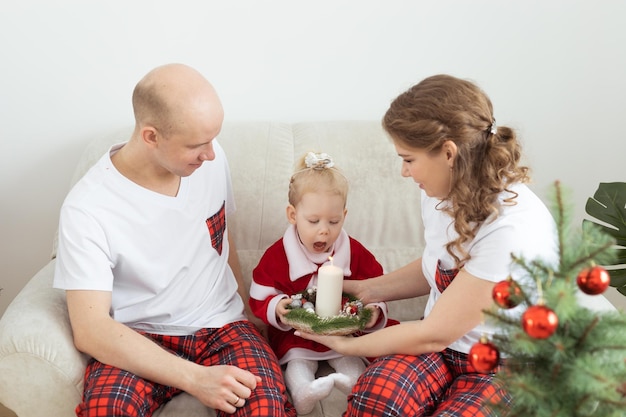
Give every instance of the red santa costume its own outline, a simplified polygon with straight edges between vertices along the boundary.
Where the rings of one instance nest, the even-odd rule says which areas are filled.
[[[359,280],[383,275],[383,268],[373,255],[360,243],[342,230],[330,251],[320,254],[310,253],[300,241],[295,226],[290,225],[283,237],[267,249],[253,273],[249,304],[254,314],[268,325],[268,338],[282,365],[294,359],[327,360],[343,356],[318,343],[295,336],[293,328],[277,320],[275,311],[277,303],[283,299],[317,285],[317,269],[328,261],[328,257],[332,256],[334,265],[344,269],[344,279]],[[370,332],[399,322],[388,318],[386,303],[376,303],[382,313],[376,325],[365,331]]]

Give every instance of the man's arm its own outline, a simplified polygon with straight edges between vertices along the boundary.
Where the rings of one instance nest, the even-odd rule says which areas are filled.
[[[247,318],[253,323],[265,338],[267,338],[267,327],[265,323],[253,314],[249,304],[249,287],[245,282],[241,268],[239,259],[233,237],[228,233],[229,249],[229,254],[228,263],[232,270],[238,285],[238,292],[243,301]]]
[[[111,303],[111,293],[106,291],[76,290],[68,290],[67,295],[67,304],[76,347],[103,363],[126,370],[141,377],[164,385],[176,387],[193,395],[207,406],[229,412],[234,412],[236,408],[230,403],[237,397],[248,398],[256,385],[258,378],[248,371],[232,366],[217,366],[205,367],[183,359],[165,350],[148,338],[143,336],[126,326],[112,319],[109,314]]]

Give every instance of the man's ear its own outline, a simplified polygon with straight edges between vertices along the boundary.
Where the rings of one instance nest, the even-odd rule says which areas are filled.
[[[289,204],[286,209],[286,213],[287,219],[290,224],[295,225],[296,223],[296,210],[294,206],[290,204]]]
[[[143,142],[150,146],[156,146],[157,144],[157,132],[155,128],[151,126],[145,126],[141,129],[140,134],[141,138]]]

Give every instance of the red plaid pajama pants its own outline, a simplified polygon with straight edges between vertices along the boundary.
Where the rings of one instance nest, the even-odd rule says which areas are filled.
[[[485,417],[490,415],[483,405],[488,399],[510,401],[509,397],[493,379],[493,374],[476,373],[468,362],[467,355],[446,348],[443,352],[430,353],[417,356],[401,355],[393,355],[379,358],[370,365],[359,379],[348,399],[348,408],[343,417],[364,416],[379,417],[383,416],[414,417],[428,416],[451,417]]]
[[[168,350],[186,359],[206,366],[219,365],[233,365],[248,370],[262,379],[244,406],[238,409],[234,416],[283,416],[296,417],[296,412],[292,405],[288,402],[281,369],[275,356],[268,344],[252,323],[242,320],[217,329],[203,329],[190,336],[169,336],[143,333]],[[92,359],[86,368],[83,402],[76,407],[77,416],[105,417],[120,416],[151,416],[155,410],[181,392],[177,389],[157,384],[120,369],[106,365]],[[217,416],[226,416],[224,412],[217,411]]]
[[[401,355],[393,355],[379,358],[370,364],[353,389],[348,399],[348,408],[343,417],[385,416],[412,417],[432,416],[445,417],[497,417],[483,405],[489,400],[506,404],[510,402],[510,397],[493,379],[493,374],[477,373],[469,363],[467,355],[450,349],[440,352],[428,353],[417,356]],[[456,276],[458,268],[445,270],[438,261],[435,278],[438,289],[443,292]]]

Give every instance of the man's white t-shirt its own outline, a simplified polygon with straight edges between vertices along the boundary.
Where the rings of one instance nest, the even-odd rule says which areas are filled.
[[[204,162],[191,176],[181,178],[179,192],[174,198],[145,189],[125,177],[112,165],[111,156],[125,144],[114,145],[85,175],[68,194],[61,209],[58,250],[54,286],[66,290],[95,290],[112,292],[111,314],[114,319],[135,329],[159,334],[188,335],[202,328],[217,328],[234,321],[245,319],[243,302],[237,292],[237,282],[227,262],[229,251],[226,218],[235,209],[229,169],[223,149],[214,139],[215,160]]]
[[[506,279],[510,274],[514,279],[523,281],[529,279],[520,268],[513,265],[511,253],[529,260],[542,259],[549,264],[556,265],[558,259],[556,227],[552,216],[542,201],[525,184],[518,184],[508,187],[518,194],[515,205],[502,205],[499,215],[495,220],[489,219],[482,225],[474,239],[465,246],[471,257],[462,267],[470,274],[481,279],[497,282]],[[436,207],[442,201],[427,196],[422,191],[422,216],[424,221],[426,246],[422,258],[423,271],[431,289],[424,316],[429,314],[441,294],[436,285],[435,276],[439,260],[443,269],[454,269],[454,259],[446,251],[445,244],[458,236],[453,227],[452,218]],[[450,345],[449,348],[466,354],[482,335],[490,336],[497,330],[493,325],[486,321]],[[504,192],[499,199],[512,197],[510,193]],[[516,314],[518,309],[512,309],[509,314]],[[467,303],[473,302],[468,298]]]

